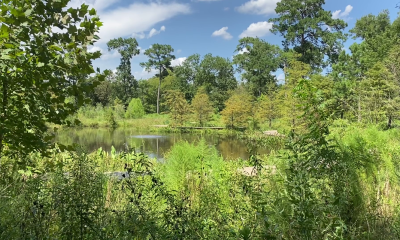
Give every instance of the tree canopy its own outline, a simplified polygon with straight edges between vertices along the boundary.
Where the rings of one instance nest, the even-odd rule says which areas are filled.
[[[314,70],[320,71],[320,68],[324,68],[329,64],[336,62],[343,42],[346,38],[343,30],[347,27],[347,23],[340,19],[334,19],[331,12],[324,10],[323,6],[326,2],[323,0],[283,0],[278,2],[275,11],[278,17],[268,20],[274,23],[272,30],[273,33],[280,33],[283,38],[283,50],[288,51],[292,46],[294,51],[300,54],[299,60],[307,64],[311,65]],[[328,56],[328,62],[323,59]]]
[[[80,75],[88,75],[96,73],[92,66],[92,61],[100,57],[100,52],[89,52],[88,47],[98,39],[97,32],[102,24],[96,15],[96,11],[83,4],[77,8],[66,8],[68,0],[49,0],[45,2],[36,0],[16,1],[5,0],[0,2],[1,15],[0,40],[1,53],[0,51],[0,80],[0,154],[25,154],[32,151],[45,151],[50,143],[45,123],[68,124],[67,117],[85,103],[85,93],[90,91],[96,83],[86,85],[72,84],[70,79]],[[76,96],[76,104],[65,101],[68,96]]]
[[[157,94],[157,114],[159,114],[160,98],[160,93],[161,83],[163,76],[163,72],[167,70],[170,66],[171,64],[171,60],[175,59],[175,57],[172,53],[174,52],[174,50],[170,45],[154,44],[150,48],[145,50],[144,54],[149,58],[147,62],[143,62],[139,65],[143,67],[150,72],[152,68],[154,68],[158,69],[159,73],[159,82]]]

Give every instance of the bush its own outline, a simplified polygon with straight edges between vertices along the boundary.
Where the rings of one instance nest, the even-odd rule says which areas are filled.
[[[140,99],[138,98],[133,98],[130,102],[125,114],[125,117],[128,118],[141,118],[145,114],[144,109],[144,108]]]

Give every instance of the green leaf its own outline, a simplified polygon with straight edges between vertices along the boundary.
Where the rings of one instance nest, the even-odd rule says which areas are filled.
[[[96,15],[96,11],[93,7],[89,12],[89,15],[94,16],[92,15]]]
[[[24,16],[28,16],[26,17],[30,16],[33,10],[34,9],[27,9],[24,14],[26,15]]]
[[[6,24],[2,24],[0,28],[0,38],[8,38],[9,34],[9,28]]]
[[[50,48],[49,49],[58,51],[62,51],[62,48],[56,45],[52,45],[48,47]]]

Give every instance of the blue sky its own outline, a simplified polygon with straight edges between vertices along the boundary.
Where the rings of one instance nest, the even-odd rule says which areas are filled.
[[[168,0],[151,1],[147,0],[137,1],[129,0],[72,0],[69,6],[76,7],[85,2],[96,9],[104,25],[101,29],[99,35],[101,39],[91,50],[99,50],[103,53],[102,57],[94,62],[94,66],[102,70],[107,69],[115,70],[119,63],[119,54],[115,52],[107,52],[106,42],[113,38],[124,37],[136,37],[142,53],[132,59],[132,73],[138,79],[146,79],[153,76],[154,72],[147,73],[138,64],[147,60],[143,54],[144,50],[150,47],[153,43],[169,44],[174,48],[176,59],[173,63],[175,65],[179,64],[188,56],[197,53],[203,56],[208,53],[228,58],[232,58],[239,39],[245,36],[257,36],[273,44],[281,45],[282,38],[269,32],[272,24],[267,22],[269,18],[276,16],[274,10],[279,0],[179,0],[172,1]],[[344,19],[349,25],[347,30],[351,29],[357,20],[363,16],[371,13],[375,15],[385,9],[390,11],[392,21],[397,17],[396,5],[400,0],[326,0],[325,9],[331,11],[334,17]],[[346,48],[354,41],[350,40],[344,44]],[[278,78],[282,78],[281,72],[276,72]]]

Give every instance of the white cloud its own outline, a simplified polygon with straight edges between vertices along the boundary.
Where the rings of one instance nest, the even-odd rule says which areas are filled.
[[[161,29],[157,31],[155,28],[152,28],[149,33],[147,38],[151,38],[153,36],[158,34],[166,29],[165,26],[163,26],[160,28]]]
[[[281,0],[251,0],[238,7],[235,8],[238,12],[251,14],[266,15],[275,13],[276,3],[280,1]]]
[[[273,23],[270,23],[265,21],[263,22],[259,22],[250,24],[250,26],[239,35],[239,38],[248,37],[262,37],[269,33],[273,25]]]
[[[134,33],[133,32],[132,37],[139,39],[143,39],[147,36],[146,35],[144,32],[140,32],[138,33]]]
[[[145,67],[144,69],[143,67],[142,71],[137,71],[133,73],[134,77],[137,79],[148,79],[155,76],[158,72],[158,70],[156,69],[151,69],[150,72],[146,71]]]
[[[332,18],[337,19],[342,19],[348,17],[348,16],[352,10],[353,8],[353,6],[349,5],[348,4],[343,12],[340,10],[334,11],[332,14]]]
[[[180,57],[182,58],[178,58],[171,61],[171,66],[173,67],[181,65],[187,58],[185,57]]]
[[[102,53],[101,59],[104,60],[115,58],[120,58],[121,54],[120,56],[119,52],[114,50],[115,51],[108,52],[110,51],[108,51],[104,53]]]
[[[100,37],[99,42],[106,42],[113,38],[129,36],[133,34],[139,34],[149,30],[158,23],[169,19],[177,15],[190,13],[190,8],[187,4],[173,3],[169,3],[153,2],[148,4],[138,3],[131,4],[130,6],[122,8],[117,8],[110,11],[102,12],[100,16],[103,25],[100,29],[99,37]]]
[[[227,32],[228,28],[229,27],[222,27],[221,29],[217,30],[212,33],[212,36],[217,37],[221,37],[227,40],[231,39],[232,37],[232,35],[231,34]]]
[[[101,55],[100,59],[105,60],[115,58],[119,58],[120,56],[119,52],[115,50],[111,51],[106,51],[101,48],[97,46],[92,46],[88,48],[88,52],[93,52],[100,51],[102,55]]]
[[[208,2],[219,1],[221,0],[192,0],[192,2]]]
[[[96,46],[89,46],[88,48],[88,52],[92,52],[91,53],[98,51],[103,52],[103,51],[100,47]]]

